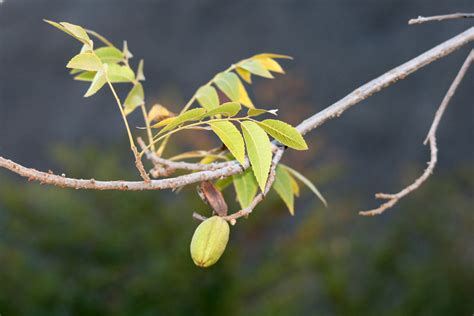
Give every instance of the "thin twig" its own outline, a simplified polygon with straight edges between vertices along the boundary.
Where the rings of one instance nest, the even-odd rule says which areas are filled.
[[[307,119],[296,127],[303,135],[331,119],[339,116],[345,111],[375,93],[429,64],[449,54],[470,42],[474,41],[474,26],[462,33],[439,45],[398,67],[369,82],[327,108]],[[242,167],[236,160],[232,165],[216,170],[202,171],[178,177],[156,180],[152,180],[148,183],[143,181],[96,181],[92,179],[87,180],[63,177],[42,172],[22,166],[10,160],[0,157],[0,167],[7,169],[33,181],[38,181],[45,184],[78,189],[113,190],[155,190],[180,187],[186,185],[203,181],[227,177],[241,172],[249,167],[248,160]]]
[[[457,89],[474,59],[474,50],[471,50],[470,54],[469,54],[455,78],[442,101],[436,113],[430,129],[424,142],[425,146],[427,142],[429,142],[431,155],[428,166],[420,177],[415,180],[412,184],[395,194],[377,193],[375,198],[389,200],[377,208],[372,210],[359,212],[360,215],[369,216],[379,215],[388,209],[392,207],[401,199],[420,187],[430,176],[432,174],[437,162],[437,155],[438,151],[436,139],[436,132],[443,115],[450,101]]]
[[[474,18],[474,13],[455,13],[451,14],[441,15],[427,17],[419,16],[418,17],[414,19],[410,19],[408,22],[409,25],[417,24],[421,24],[426,22],[435,21],[440,21],[456,19],[470,18]]]
[[[155,153],[147,149],[146,150],[146,145],[141,138],[136,138],[139,145],[145,153],[146,158],[152,162],[156,167],[164,167],[165,169],[176,170],[201,171],[209,171],[216,170],[233,165],[235,161],[216,163],[205,164],[197,163],[192,163],[181,161],[174,161],[166,159],[160,157]]]

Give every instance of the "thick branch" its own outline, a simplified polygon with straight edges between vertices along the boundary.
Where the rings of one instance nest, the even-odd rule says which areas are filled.
[[[330,119],[340,116],[346,110],[377,92],[404,78],[423,67],[449,54],[470,42],[474,41],[474,27],[471,28],[451,39],[435,47],[413,59],[387,72],[381,76],[367,83],[354,91],[342,99],[318,113],[307,119],[297,126],[298,129],[303,135],[323,124]]]
[[[474,40],[474,27],[469,29],[453,38],[433,48],[421,55],[369,82],[322,111],[312,116],[296,127],[303,135],[321,125],[327,121],[342,114],[346,110],[377,92],[436,60],[445,56]],[[0,166],[29,179],[33,181],[38,181],[44,184],[80,189],[111,190],[155,190],[179,187],[198,182],[231,176],[243,171],[249,166],[248,161],[242,166],[236,162],[229,166],[216,170],[202,171],[187,175],[172,178],[153,180],[149,182],[139,181],[97,181],[93,179],[88,180],[69,178],[50,174],[24,167],[10,160],[0,157]]]
[[[359,212],[360,215],[369,216],[379,215],[388,209],[392,207],[401,199],[420,187],[431,175],[437,163],[437,155],[438,151],[436,139],[436,132],[442,117],[450,101],[474,59],[474,50],[471,51],[451,85],[441,103],[436,113],[424,144],[429,142],[431,155],[428,166],[420,177],[415,180],[412,184],[395,194],[390,194],[380,193],[376,194],[376,198],[389,200],[377,208],[372,210]]]
[[[440,15],[428,17],[418,16],[418,18],[414,19],[410,19],[407,23],[411,25],[416,24],[421,24],[426,22],[435,21],[441,21],[454,19],[473,18],[474,18],[474,13],[452,13],[454,14]]]

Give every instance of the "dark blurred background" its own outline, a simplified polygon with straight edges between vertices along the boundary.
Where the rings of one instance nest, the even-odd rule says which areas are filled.
[[[411,182],[425,168],[430,153],[422,144],[436,109],[472,45],[425,68],[367,100],[307,136],[311,151],[286,153],[284,161],[312,179],[330,202],[327,210],[307,190],[296,203],[296,217],[291,217],[275,195],[270,195],[249,218],[232,229],[231,240],[222,259],[210,270],[195,268],[189,255],[189,244],[196,222],[190,217],[193,211],[209,212],[190,186],[177,195],[171,192],[90,192],[59,189],[30,184],[5,170],[0,170],[0,315],[6,315],[471,315],[474,311],[473,189],[474,185],[473,70],[469,72],[446,113],[439,130],[439,164],[427,184],[380,217],[368,218],[357,216],[357,211],[378,206],[372,195],[378,191],[393,192]],[[64,65],[80,49],[78,43],[42,22],[42,18],[79,24],[102,33],[118,45],[126,38],[137,60],[145,58],[146,94],[147,103],[159,102],[177,112],[196,88],[232,63],[263,51],[290,54],[296,60],[282,62],[288,73],[273,80],[257,80],[250,89],[257,106],[280,109],[281,118],[294,124],[345,96],[360,85],[472,26],[474,21],[450,21],[408,27],[408,19],[421,15],[474,11],[473,0],[337,1],[140,1],[98,0],[80,1],[4,0],[0,7],[0,154],[26,165],[78,177],[102,179],[137,179],[120,116],[107,88],[92,98],[84,99],[85,84],[71,80]],[[198,134],[195,138],[180,136],[169,152],[177,152],[197,144],[208,149],[217,143],[213,137]],[[238,208],[231,188],[225,194],[233,210]],[[142,126],[138,112],[132,116],[132,126]]]

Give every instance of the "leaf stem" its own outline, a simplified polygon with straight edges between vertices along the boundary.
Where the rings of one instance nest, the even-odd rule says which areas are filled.
[[[196,91],[180,112],[179,114],[181,114],[190,108],[192,105],[196,100],[196,96],[197,90]],[[160,146],[157,152],[157,155],[160,156],[162,155],[166,146],[168,142],[168,138],[166,138]],[[232,65],[227,68],[227,69],[222,72],[224,73],[229,72],[235,69],[236,65]],[[204,85],[202,86],[207,86],[211,85],[214,81],[216,76],[213,77],[213,78]]]

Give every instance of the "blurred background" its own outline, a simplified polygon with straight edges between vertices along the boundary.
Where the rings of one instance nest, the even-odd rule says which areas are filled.
[[[378,206],[372,195],[377,192],[393,192],[412,182],[424,170],[430,151],[422,145],[435,111],[472,45],[462,49],[375,95],[307,136],[310,151],[287,153],[283,161],[306,175],[316,184],[330,203],[327,209],[306,189],[296,203],[296,215],[292,218],[276,195],[271,193],[248,220],[242,220],[232,230],[229,244],[223,258],[212,268],[205,270],[195,267],[189,255],[189,243],[197,222],[191,218],[192,212],[210,213],[191,185],[180,192],[100,192],[65,190],[31,183],[0,169],[0,315],[467,315],[474,313],[474,224],[473,69],[469,72],[447,111],[438,132],[439,163],[428,183],[384,214],[373,218],[360,217],[356,212]],[[287,74],[272,80],[257,79],[249,89],[257,106],[279,109],[280,118],[295,125],[306,117],[330,105],[364,83],[470,27],[474,21],[453,21],[407,26],[408,18],[474,10],[473,0],[430,1],[426,0],[296,1],[156,1],[86,0],[82,1],[4,0],[0,5],[0,155],[31,167],[77,177],[104,179],[138,179],[118,112],[108,89],[89,99],[81,98],[88,85],[72,81],[64,65],[81,47],[72,39],[42,22],[42,18],[79,24],[103,34],[119,46],[125,38],[135,56],[133,65],[145,58],[146,98],[149,105],[158,102],[177,112],[198,87],[232,63],[263,51],[293,55],[294,61],[282,61]],[[195,147],[210,148],[218,143],[212,135],[194,133],[177,137],[168,154]],[[232,210],[237,210],[233,188],[224,191]],[[132,117],[132,126],[142,126],[138,110]]]

